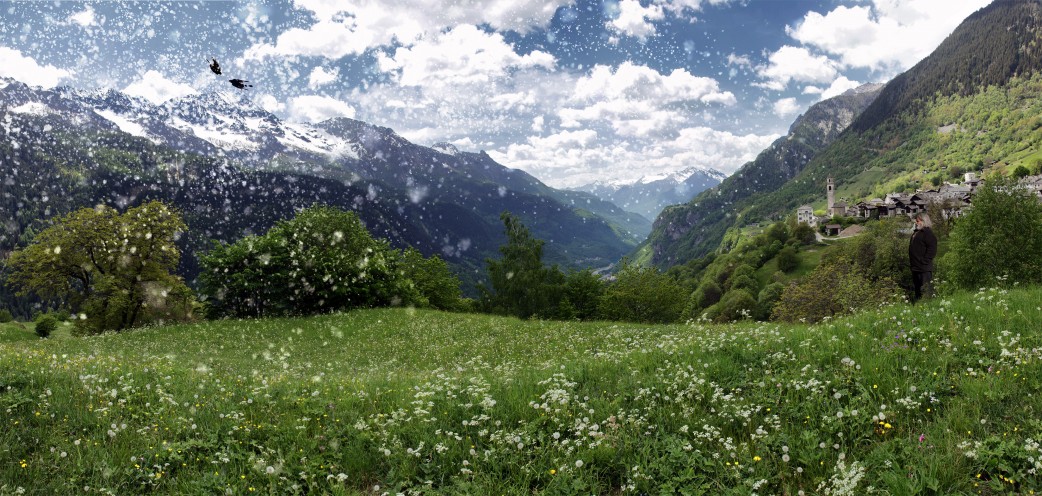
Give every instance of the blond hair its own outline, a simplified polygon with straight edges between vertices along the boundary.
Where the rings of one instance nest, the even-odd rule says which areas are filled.
[[[914,215],[913,220],[921,220],[923,227],[928,227],[932,228],[932,221],[928,213],[924,212],[920,212]]]

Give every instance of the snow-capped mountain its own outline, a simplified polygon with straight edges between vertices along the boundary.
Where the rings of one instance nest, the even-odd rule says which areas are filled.
[[[639,214],[647,219],[654,219],[666,206],[685,203],[699,193],[718,184],[727,177],[724,173],[711,169],[689,167],[675,172],[646,176],[632,182],[596,182],[579,187],[574,190],[588,192],[617,205],[625,210]]]
[[[563,265],[605,266],[618,259],[650,231],[650,221],[589,194],[551,188],[525,172],[498,165],[488,154],[464,152],[446,143],[427,148],[410,142],[390,129],[341,117],[314,124],[290,123],[252,103],[246,93],[224,92],[185,96],[159,105],[112,90],[87,91],[65,87],[47,90],[0,78],[0,155],[9,180],[0,196],[0,219],[16,219],[0,226],[0,253],[13,248],[30,224],[80,207],[104,203],[123,208],[152,197],[170,202],[187,214],[186,221],[200,247],[210,239],[230,240],[267,229],[272,223],[316,202],[356,210],[373,232],[399,246],[415,246],[425,253],[440,253],[472,275],[487,257],[494,256],[503,238],[500,214],[507,210],[521,218],[536,236],[547,241],[547,258]]]

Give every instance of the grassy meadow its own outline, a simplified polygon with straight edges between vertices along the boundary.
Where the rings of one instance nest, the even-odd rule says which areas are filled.
[[[813,326],[747,322],[723,326],[544,322],[405,309],[368,310],[303,319],[230,320],[157,327],[87,338],[72,338],[64,328],[48,339],[37,339],[30,324],[0,324],[0,494],[894,494],[1035,494],[1042,489],[1042,289],[988,289],[912,305],[898,305]]]

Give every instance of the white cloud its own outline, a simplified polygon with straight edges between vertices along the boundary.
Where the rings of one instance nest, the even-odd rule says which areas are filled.
[[[804,45],[814,47],[835,56],[845,67],[864,68],[881,72],[889,76],[908,68],[932,52],[955,27],[976,10],[989,4],[992,0],[873,0],[869,5],[852,7],[840,6],[825,14],[810,12],[796,25],[787,28],[788,35]]]
[[[339,75],[339,70],[334,68],[333,70],[327,70],[320,66],[313,70],[309,77],[309,87],[316,88],[334,81]]]
[[[150,70],[145,73],[136,81],[125,87],[122,91],[128,95],[141,97],[155,104],[160,104],[170,99],[182,97],[188,95],[196,94],[197,92],[194,88],[186,84],[170,80],[156,70]]]
[[[801,107],[795,98],[784,98],[775,102],[773,106],[774,113],[780,117],[789,117],[795,115],[800,111]]]
[[[40,86],[46,88],[54,87],[63,79],[72,75],[69,71],[49,65],[41,66],[33,59],[24,55],[18,50],[0,46],[0,77],[9,77],[32,86]]]
[[[696,100],[705,103],[718,103],[729,104],[737,102],[731,92],[721,92],[717,81],[711,78],[694,76],[685,69],[675,69],[668,76],[646,66],[626,61],[613,70],[610,66],[599,65],[594,67],[588,76],[579,79],[575,87],[574,100],[598,101],[626,99],[637,100],[651,100],[667,103]]]
[[[614,29],[626,35],[640,38],[644,38],[656,32],[654,22],[661,20],[665,17],[662,6],[651,4],[643,8],[638,0],[622,0],[618,5],[618,15],[607,24]]]
[[[378,44],[376,33],[359,28],[347,19],[333,21],[321,21],[307,29],[295,28],[286,31],[279,35],[275,44],[257,44],[246,50],[244,56],[245,60],[258,60],[268,56],[317,56],[335,60],[350,54],[359,54],[371,45]]]
[[[291,121],[300,122],[319,122],[336,117],[346,117],[353,118],[356,113],[355,108],[344,102],[331,97],[316,95],[306,95],[290,99],[288,106],[288,112]]]
[[[382,0],[295,0],[295,6],[313,13],[317,22],[306,28],[295,28],[282,33],[274,43],[260,43],[249,48],[245,55],[246,60],[259,59],[268,56],[319,56],[335,60],[350,54],[359,54],[368,49],[390,45],[395,42],[408,46],[451,27],[461,25],[487,25],[496,30],[508,30],[526,33],[532,29],[547,26],[558,8],[572,4],[575,0],[473,0],[459,4],[448,4],[440,0],[404,0],[393,2]]]
[[[69,21],[79,25],[82,27],[88,27],[96,25],[97,23],[95,12],[91,6],[87,5],[85,9],[70,16]]]
[[[633,181],[645,176],[673,172],[689,166],[711,167],[729,173],[751,160],[778,136],[739,135],[718,131],[702,126],[680,128],[673,139],[642,143],[637,143],[594,137],[592,131],[586,130],[560,133],[546,138],[530,138],[524,143],[511,145],[501,150],[490,150],[488,155],[507,166],[520,168],[557,187],[573,187],[605,179]]]
[[[286,105],[274,96],[269,94],[261,94],[255,99],[261,108],[272,113],[280,113],[286,110]]]
[[[588,75],[579,79],[576,83],[568,105],[557,111],[564,127],[573,128],[582,126],[586,123],[607,122],[619,134],[625,136],[646,136],[675,127],[689,118],[689,110],[683,104],[705,105],[710,104],[734,105],[737,101],[732,93],[720,91],[718,83],[714,79],[695,76],[683,69],[677,69],[668,75],[664,75],[648,67],[626,62],[614,69],[607,66],[595,66]]]
[[[515,53],[513,47],[505,42],[502,35],[495,33],[487,33],[471,25],[461,25],[443,34],[420,42],[410,47],[399,47],[392,56],[382,55],[378,59],[381,70],[397,74],[399,84],[406,86],[419,86],[434,88],[483,83],[508,75],[512,70],[537,68],[550,69],[555,63],[553,56],[545,52],[537,51],[522,56]]]
[[[545,119],[543,115],[536,115],[532,120],[532,124],[531,128],[533,132],[541,133],[545,128]]]
[[[730,66],[735,66],[743,68],[752,68],[753,64],[749,56],[743,55],[739,55],[732,53],[727,56],[727,64]]]
[[[862,85],[860,82],[851,80],[845,77],[841,76],[834,81],[830,86],[822,92],[821,97],[822,100],[834,97],[842,94],[847,91],[858,87]]]
[[[791,81],[811,83],[823,83],[832,81],[838,74],[837,65],[827,57],[814,55],[807,48],[788,46],[784,46],[769,56],[768,64],[758,69],[759,74],[765,81],[757,84],[768,89],[780,91],[785,89]]]

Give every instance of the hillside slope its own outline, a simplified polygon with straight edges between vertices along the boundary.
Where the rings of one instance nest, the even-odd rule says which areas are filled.
[[[716,187],[704,191],[686,204],[668,207],[657,218],[645,246],[652,251],[652,264],[661,267],[666,267],[702,256],[716,249],[728,228],[732,226],[741,210],[759,201],[762,196],[777,189],[797,176],[814,156],[834,141],[878,95],[882,85],[866,85],[815,104],[794,121],[786,135],[778,139],[752,161],[746,164]]]
[[[0,485],[9,493],[67,494],[88,487],[96,491],[190,494],[269,492],[349,494],[388,491],[448,494],[631,493],[793,494],[868,493],[870,488],[890,494],[1039,493],[1042,390],[1036,379],[1042,375],[1042,289],[1022,288],[961,294],[912,307],[900,305],[815,326],[746,323],[726,326],[545,322],[400,309],[368,310],[303,319],[224,321],[154,328],[88,338],[37,339],[31,330],[0,324],[0,404],[6,411],[0,439]]]
[[[830,175],[837,183],[837,198],[854,202],[895,192],[910,192],[946,181],[960,182],[965,171],[982,175],[1007,173],[1011,167],[1022,165],[1035,170],[1042,161],[1042,121],[1037,117],[1042,109],[1042,5],[1034,0],[999,0],[970,16],[928,57],[890,82],[835,141],[819,151],[783,184],[745,199],[705,197],[682,209],[667,210],[658,220],[649,241],[655,264],[665,267],[714,250],[726,227],[788,215],[802,204],[824,205],[824,184]],[[697,202],[714,208],[694,207]]]

